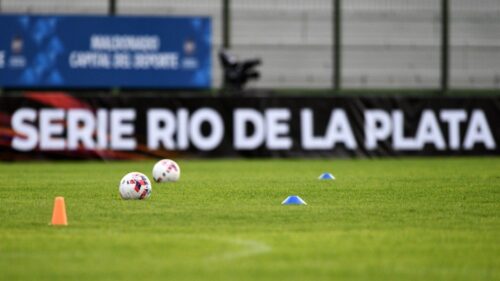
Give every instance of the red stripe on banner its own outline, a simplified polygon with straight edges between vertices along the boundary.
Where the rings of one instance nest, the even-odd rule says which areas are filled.
[[[10,125],[11,120],[11,116],[8,114],[1,112],[0,113],[0,124],[6,125]]]
[[[17,135],[22,137],[22,135],[20,134],[16,134],[16,132],[10,128],[8,128],[0,127],[0,136],[6,136],[13,137]]]
[[[79,100],[65,92],[35,92],[31,91],[25,93],[24,96],[29,99],[36,101],[43,104],[58,108],[66,109],[77,108],[86,108],[90,110],[91,106],[84,102]]]
[[[10,140],[6,141],[8,140],[1,140],[0,138],[0,146],[5,146],[10,147],[11,143],[11,142]]]

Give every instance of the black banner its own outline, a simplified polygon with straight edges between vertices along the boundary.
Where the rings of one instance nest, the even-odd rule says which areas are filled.
[[[499,155],[500,127],[500,97],[457,98],[413,97],[194,97],[123,96],[119,97],[75,97],[62,92],[54,93],[26,93],[22,96],[10,97],[0,97],[0,159],[5,160],[43,158],[80,158],[135,159],[153,157],[209,156],[280,157],[315,156],[376,156],[411,155]]]

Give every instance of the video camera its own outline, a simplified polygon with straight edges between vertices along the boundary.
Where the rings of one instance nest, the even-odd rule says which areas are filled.
[[[222,49],[219,53],[219,57],[221,65],[223,69],[224,76],[223,83],[223,90],[242,90],[247,82],[253,79],[257,79],[260,77],[260,73],[254,68],[262,63],[260,59],[237,60],[237,57],[230,53],[226,50]]]

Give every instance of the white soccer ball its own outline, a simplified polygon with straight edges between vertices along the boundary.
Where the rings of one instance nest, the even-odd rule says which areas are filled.
[[[137,199],[141,200],[150,197],[152,190],[152,186],[150,181],[147,176],[141,173],[137,172],[132,172],[127,174],[121,179],[119,187],[119,191],[122,199]]]
[[[164,182],[174,182],[179,180],[180,176],[180,168],[176,162],[172,160],[168,159],[164,159],[159,161],[154,165],[152,173],[154,181],[159,183]]]

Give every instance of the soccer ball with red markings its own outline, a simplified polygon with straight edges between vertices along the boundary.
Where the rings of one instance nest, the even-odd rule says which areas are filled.
[[[179,180],[180,176],[180,168],[176,162],[172,160],[168,159],[164,159],[159,161],[154,165],[152,173],[153,173],[153,177],[154,181],[159,183],[164,182],[174,182]]]
[[[137,172],[132,172],[127,174],[121,179],[119,187],[119,191],[122,199],[139,199],[139,200],[148,198],[151,194],[152,190],[152,186],[150,181],[147,176],[141,173]]]

